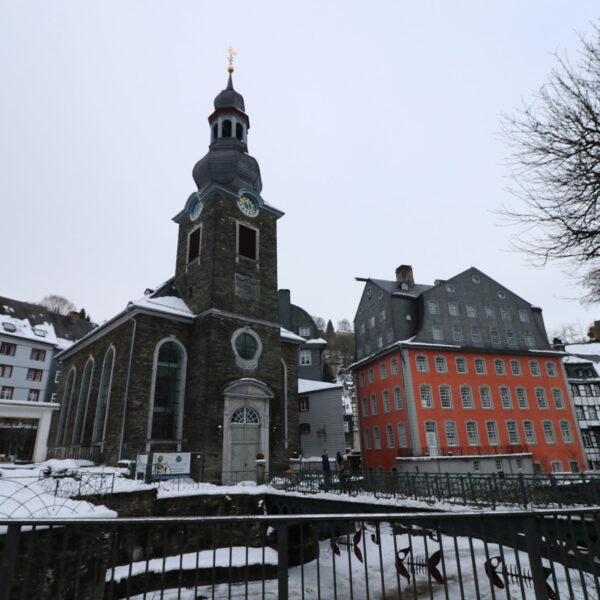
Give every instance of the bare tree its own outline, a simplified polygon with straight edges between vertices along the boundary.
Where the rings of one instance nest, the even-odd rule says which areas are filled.
[[[574,66],[566,57],[556,56],[558,64],[532,101],[514,114],[503,118],[503,133],[513,152],[509,162],[512,166],[515,185],[512,190],[522,203],[520,208],[500,211],[512,222],[521,226],[521,233],[515,237],[515,247],[529,253],[535,263],[543,264],[552,259],[567,259],[578,265],[588,266],[583,281],[590,291],[589,300],[600,301],[600,171],[600,28],[595,26],[593,42],[580,37],[582,45],[580,62]]]
[[[349,320],[345,318],[339,321],[338,320],[337,327],[339,332],[349,333],[353,332],[353,327]]]
[[[564,344],[571,344],[584,343],[589,341],[587,338],[580,325],[576,323],[572,323],[568,324],[564,324],[557,328],[551,331],[549,337],[551,340],[558,339]]]
[[[43,306],[49,310],[61,314],[66,315],[73,311],[77,310],[76,309],[75,305],[69,300],[62,296],[53,294],[45,296],[39,303],[42,307]]]
[[[320,331],[324,332],[326,327],[326,323],[325,321],[322,317],[316,316],[312,316],[313,319],[316,325]]]

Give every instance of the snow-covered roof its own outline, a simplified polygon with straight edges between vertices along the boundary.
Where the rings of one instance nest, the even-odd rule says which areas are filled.
[[[280,330],[280,334],[281,338],[282,338],[294,341],[301,343],[305,343],[305,339],[284,328],[285,327],[281,327]]]
[[[54,346],[62,350],[67,348],[94,328],[96,326],[88,321],[65,315],[59,314],[39,305],[0,297],[0,334],[11,337],[33,340],[37,343]]]
[[[572,355],[568,355],[568,356],[563,357],[562,361],[566,364],[593,364],[593,361],[585,358],[580,358],[582,357]]]
[[[128,305],[132,306],[154,310],[170,314],[193,317],[194,313],[190,310],[182,298],[174,296],[168,296],[154,297],[150,295],[135,301],[131,301]]]
[[[306,345],[307,344],[320,345],[326,345],[327,343],[327,341],[321,338],[317,338],[315,339],[311,339],[305,340]]]
[[[570,344],[565,346],[565,350],[571,354],[588,355],[595,355],[600,356],[600,342],[591,342],[593,343],[575,344]]]
[[[298,379],[298,393],[307,393],[329,389],[340,388],[340,390],[343,386],[337,383],[332,383],[320,381],[316,381],[304,379]]]

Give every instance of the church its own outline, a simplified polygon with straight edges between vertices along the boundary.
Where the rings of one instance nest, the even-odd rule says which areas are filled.
[[[286,470],[291,453],[299,449],[297,397],[298,347],[306,340],[281,327],[278,314],[277,262],[277,220],[284,214],[261,197],[262,184],[258,162],[248,153],[249,120],[242,95],[233,88],[231,63],[227,87],[215,97],[213,113],[208,117],[210,141],[208,153],[192,168],[196,189],[173,218],[179,229],[174,277],[153,289],[147,289],[143,297],[59,354],[62,365],[58,395],[61,407],[53,422],[49,440],[51,457],[87,458],[110,464],[145,453],[192,452],[192,471],[229,482],[231,473],[254,473],[257,456],[264,455],[267,471]]]

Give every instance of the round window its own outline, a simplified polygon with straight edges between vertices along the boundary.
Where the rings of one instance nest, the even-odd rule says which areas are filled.
[[[498,291],[497,294],[500,299],[505,299],[506,297],[506,295],[504,291]]]
[[[449,284],[447,285],[446,286],[446,291],[449,293],[454,293],[455,289],[453,285]]]
[[[258,344],[256,339],[251,335],[247,333],[242,333],[238,335],[235,341],[235,347],[239,356],[246,360],[250,360],[255,357],[258,348]]]
[[[479,276],[475,275],[473,275],[472,278],[473,283],[478,284],[480,283],[480,279]]]

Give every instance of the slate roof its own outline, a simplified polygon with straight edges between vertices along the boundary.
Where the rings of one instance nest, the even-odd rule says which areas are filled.
[[[12,323],[16,328],[15,332],[8,331],[0,324],[0,333],[17,337],[23,337],[63,347],[67,346],[86,335],[97,326],[93,323],[57,313],[37,304],[24,302],[0,296],[0,323]],[[33,332],[33,328],[45,330],[45,337],[38,336]]]
[[[237,194],[241,189],[254,191],[259,196],[262,189],[262,182],[258,162],[247,153],[247,143],[233,136],[213,139],[209,147],[209,152],[195,164],[193,171],[193,177],[198,189],[201,194],[213,184],[222,185]],[[243,97],[233,87],[232,79],[230,74],[226,89],[220,92],[215,99],[214,104],[216,111],[230,111],[239,112],[247,119]]]
[[[406,296],[415,298],[425,291],[434,286],[427,284],[415,284],[407,290],[400,289],[397,281],[393,280],[385,280],[369,278],[357,278],[358,281],[368,281],[384,290],[387,294]]]
[[[223,108],[235,108],[245,113],[244,97],[233,88],[232,77],[230,73],[228,81],[227,87],[218,94],[214,101],[214,108],[217,110]]]

